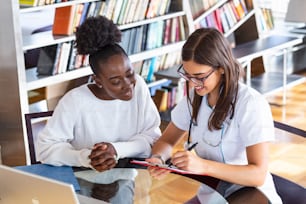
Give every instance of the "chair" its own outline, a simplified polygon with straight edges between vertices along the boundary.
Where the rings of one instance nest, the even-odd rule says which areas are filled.
[[[53,111],[44,111],[46,112],[41,112],[31,113],[25,114],[26,128],[27,132],[28,144],[30,156],[30,160],[31,164],[35,164],[40,163],[36,158],[35,146],[35,142],[38,134],[44,127],[49,117],[51,117],[53,113]]]
[[[293,182],[281,177],[274,174],[272,174],[276,189],[277,192],[281,198],[283,202],[283,204],[294,204],[292,203],[301,204],[305,204],[306,202],[306,189],[303,187]]]
[[[298,185],[298,184],[279,176],[274,174],[272,174],[276,189],[277,192],[281,198],[284,204],[301,203],[306,204],[306,189],[302,186]],[[274,124],[275,128],[285,131],[288,133],[294,134],[305,138],[306,136],[306,131],[283,123],[282,122],[274,121]]]

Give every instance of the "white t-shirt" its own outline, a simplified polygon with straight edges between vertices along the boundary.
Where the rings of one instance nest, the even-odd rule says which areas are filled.
[[[243,165],[248,163],[246,152],[246,147],[259,143],[269,141],[275,140],[273,120],[269,104],[264,97],[252,88],[240,83],[239,84],[239,88],[234,117],[230,120],[228,116],[221,126],[223,126],[221,130],[208,131],[208,121],[213,109],[208,105],[206,96],[203,96],[203,98],[199,112],[197,124],[193,124],[191,130],[191,135],[192,143],[198,142],[198,144],[194,150],[200,157],[229,164]],[[180,129],[188,131],[191,118],[191,113],[192,109],[186,97],[175,107],[171,114],[171,118],[174,124]],[[276,193],[272,177],[269,173],[266,178],[266,181],[263,186],[259,187],[268,197],[273,202],[275,199],[279,204],[280,199]],[[229,195],[232,192],[225,191],[225,196]]]
[[[128,101],[118,100],[102,100],[97,98],[90,90],[86,84],[71,90],[62,97],[55,109],[52,118],[49,119],[46,126],[39,135],[37,142],[37,153],[38,159],[44,163],[55,165],[81,166],[90,167],[88,157],[94,144],[101,142],[108,142],[112,143],[117,152],[119,158],[132,157],[148,157],[151,153],[151,147],[161,134],[159,127],[160,123],[160,117],[157,108],[152,100],[147,86],[143,79],[138,75],[136,75],[136,84],[132,99]]]

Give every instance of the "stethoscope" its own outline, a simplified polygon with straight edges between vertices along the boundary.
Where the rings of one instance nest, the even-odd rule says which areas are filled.
[[[221,129],[221,133],[220,140],[215,144],[206,140],[203,134],[202,139],[202,141],[206,144],[212,147],[217,147],[219,146],[220,151],[222,159],[222,160],[225,164],[225,159],[223,151],[222,143],[224,134],[224,124],[222,124]],[[191,119],[193,118],[191,118],[189,123],[189,127],[188,131],[187,140],[184,145],[184,149],[186,150],[191,148],[195,143],[192,143],[191,140],[191,130],[193,125],[197,126],[198,124]]]

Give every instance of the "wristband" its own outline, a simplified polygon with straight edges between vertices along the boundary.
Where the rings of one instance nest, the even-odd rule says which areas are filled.
[[[119,158],[119,156],[115,154],[114,157],[114,158],[116,162],[117,165]]]
[[[165,160],[163,159],[161,155],[157,154],[153,154],[152,156],[151,154],[151,158],[157,158],[161,160],[163,165],[164,163],[165,165]]]

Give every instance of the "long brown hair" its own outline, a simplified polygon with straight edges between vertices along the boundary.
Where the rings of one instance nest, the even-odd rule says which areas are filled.
[[[215,129],[217,130],[222,128],[222,124],[228,115],[232,118],[234,116],[236,101],[238,90],[238,84],[241,74],[241,66],[232,54],[232,50],[228,41],[217,29],[211,28],[199,28],[189,36],[182,49],[182,60],[187,62],[191,60],[199,64],[210,66],[216,69],[223,67],[224,73],[220,90],[220,95],[215,107],[209,119],[208,126],[210,130]],[[196,122],[199,110],[203,97],[194,92],[194,96],[191,100],[190,94],[187,90],[187,95],[192,106],[192,120]]]

